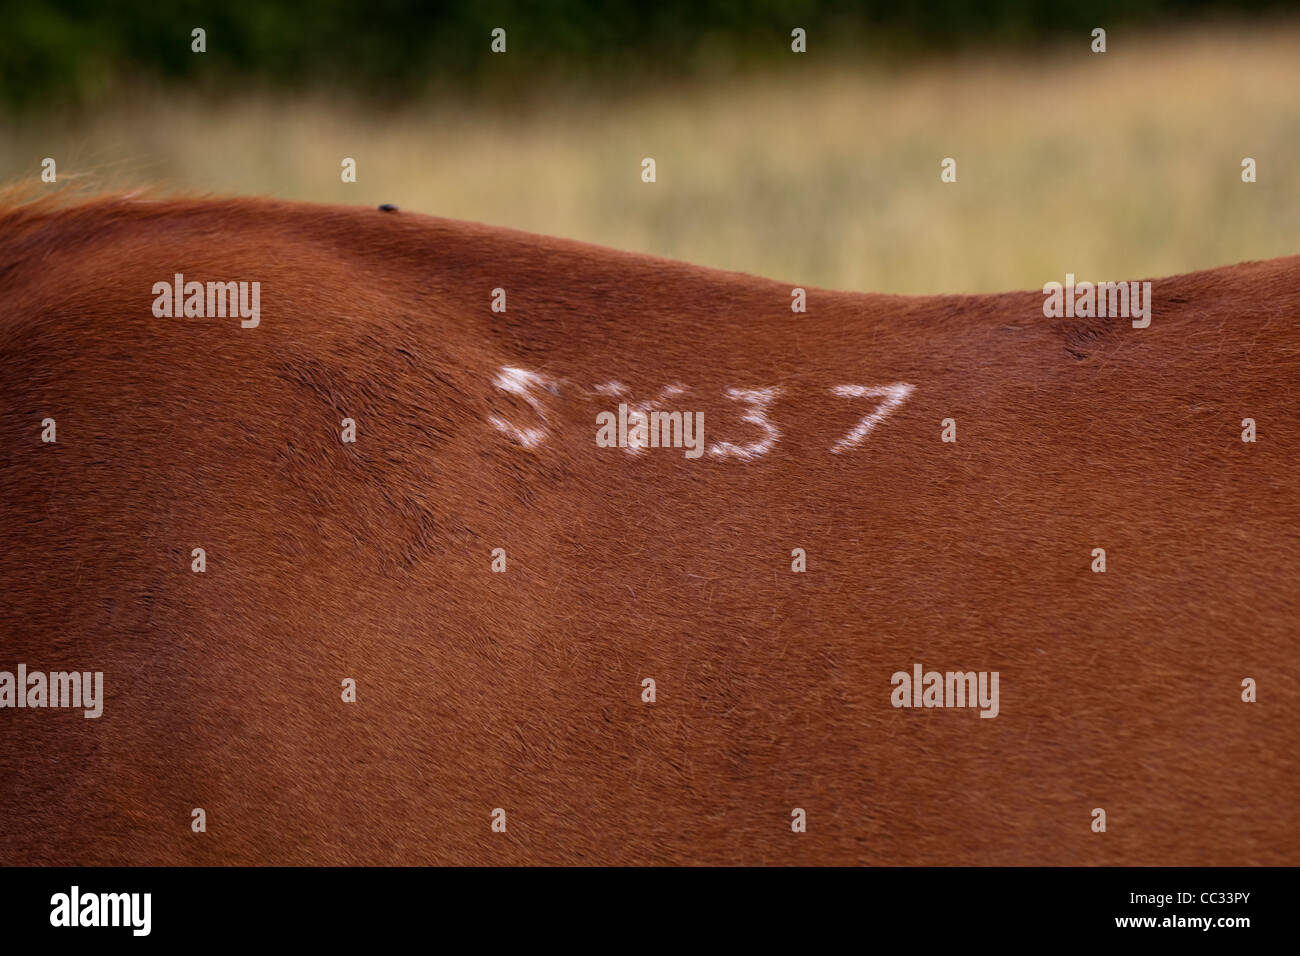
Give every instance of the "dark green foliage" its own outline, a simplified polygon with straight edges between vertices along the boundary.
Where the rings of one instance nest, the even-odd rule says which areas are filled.
[[[684,76],[754,66],[789,55],[790,30],[799,25],[808,31],[810,53],[905,56],[981,42],[1017,44],[1138,22],[1184,22],[1210,14],[1254,14],[1284,5],[1263,0],[1058,0],[1054,2],[941,0],[925,3],[876,0],[651,0],[621,4],[603,0],[483,0],[463,3],[317,0],[309,4],[279,0],[242,0],[228,4],[187,0],[120,0],[101,4],[80,0],[3,0],[0,4],[0,103],[28,107],[60,102],[91,102],[124,86],[158,79],[220,90],[251,84],[339,87],[390,98],[415,96],[442,85],[505,90],[540,78],[591,77],[604,84],[649,76]],[[498,25],[508,30],[509,54],[495,57],[489,51],[489,31]],[[207,54],[191,53],[190,31],[196,26],[207,29]]]

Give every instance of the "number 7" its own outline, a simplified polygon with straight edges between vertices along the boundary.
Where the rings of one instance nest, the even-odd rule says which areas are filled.
[[[882,402],[876,409],[866,416],[843,438],[836,442],[830,451],[837,454],[856,446],[882,421],[895,409],[904,402],[913,390],[913,385],[904,383],[882,386],[844,385],[831,387],[831,391],[839,396],[853,398],[882,398]]]

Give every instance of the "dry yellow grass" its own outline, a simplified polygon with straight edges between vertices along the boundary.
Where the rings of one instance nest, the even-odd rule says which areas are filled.
[[[186,191],[250,194],[369,205],[389,201],[409,210],[504,225],[820,286],[908,293],[981,292],[1033,287],[1071,271],[1088,279],[1148,277],[1300,252],[1300,115],[1294,108],[1300,29],[1274,27],[1141,36],[1111,34],[1108,54],[1058,48],[1032,56],[993,54],[920,65],[904,72],[803,61],[780,74],[681,87],[648,87],[639,98],[557,97],[511,114],[447,101],[404,110],[307,98],[244,97],[216,103],[164,92],[136,98],[87,118],[53,115],[24,124],[0,123],[0,178],[36,178],[41,157],[55,156],[61,174],[84,173],[107,188],[151,183]],[[338,166],[345,155],[357,158],[359,183],[342,185]],[[1259,161],[1259,182],[1242,184],[1239,163],[1247,155]],[[940,183],[940,159],[957,158],[958,183]],[[657,159],[658,183],[640,182],[642,157]]]

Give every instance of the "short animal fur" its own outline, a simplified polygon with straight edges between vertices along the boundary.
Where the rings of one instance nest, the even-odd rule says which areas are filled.
[[[0,709],[0,861],[9,864],[1299,864],[1296,641],[1300,621],[1300,256],[1155,280],[1151,327],[1133,330],[1128,319],[1044,319],[1042,293],[915,297],[808,290],[806,314],[790,311],[794,285],[422,214],[256,200],[106,198],[4,203],[0,216],[0,668],[103,670],[104,716],[49,709]],[[753,460],[597,447],[595,414],[618,406],[595,387],[616,380],[636,402],[683,385],[672,407],[703,411],[708,442],[751,443],[761,435],[726,389],[779,388],[768,414],[781,436]],[[924,667],[1001,673],[1001,713],[892,707],[890,675]],[[197,280],[260,280],[261,320],[153,317],[151,286],[178,273]],[[877,403],[834,394],[834,386],[911,383],[911,396],[851,450],[830,451]],[[502,367],[526,368],[554,383],[535,404],[493,385]],[[545,429],[545,442],[527,448],[490,424],[492,418]],[[1258,682],[1258,703],[1241,701],[1243,678]],[[57,420],[57,443],[40,441],[43,419]],[[340,441],[342,418],[356,420],[356,443]],[[1258,441],[1242,442],[1242,419],[1257,421]],[[1106,549],[1106,573],[1092,573],[1093,548]],[[807,573],[791,572],[794,548],[806,550]],[[807,833],[792,832],[793,809],[807,811]],[[957,422],[957,443],[940,441],[945,418]],[[206,573],[190,570],[195,547],[206,549]],[[205,809],[207,832],[192,832],[192,809]],[[506,290],[506,312],[491,311],[492,289]],[[356,680],[356,703],[341,700],[343,679]]]

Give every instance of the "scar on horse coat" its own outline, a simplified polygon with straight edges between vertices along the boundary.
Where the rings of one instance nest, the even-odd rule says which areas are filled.
[[[1044,318],[1042,292],[920,298],[807,290],[805,314],[791,311],[794,285],[420,214],[254,200],[108,199],[7,204],[0,212],[0,631],[4,669],[103,671],[103,716],[56,708],[0,708],[0,859],[12,864],[460,863],[1297,864],[1297,622],[1300,618],[1299,257],[1155,280],[1149,328],[1118,318]],[[622,405],[703,413],[705,452],[597,446],[596,415]],[[1000,674],[1000,712],[893,705],[892,675],[915,668]],[[155,283],[258,281],[261,323],[245,329],[237,316],[154,316]]]

